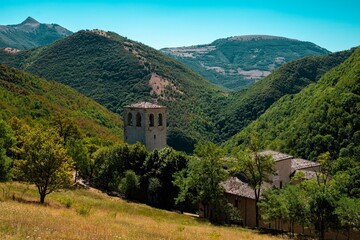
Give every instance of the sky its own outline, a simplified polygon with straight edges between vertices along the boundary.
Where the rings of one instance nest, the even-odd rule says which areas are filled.
[[[100,29],[114,32],[157,49],[168,47],[177,47],[211,43],[216,39],[242,35],[261,34],[279,36],[312,42],[333,52],[348,49],[360,45],[360,0],[354,0],[285,0],[209,0],[205,1],[193,0],[105,0],[101,1],[89,0],[35,0],[31,1],[21,0],[0,0],[0,25],[18,24],[30,16],[42,23],[56,23],[74,32],[84,29]]]

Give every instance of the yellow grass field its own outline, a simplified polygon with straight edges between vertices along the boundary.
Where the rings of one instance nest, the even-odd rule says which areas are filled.
[[[187,239],[191,240],[202,239],[235,239],[274,240],[282,238],[261,234],[255,231],[237,227],[223,227],[215,226],[204,220],[189,216],[153,208],[143,204],[131,203],[118,198],[110,197],[103,193],[97,191],[84,189],[52,193],[45,198],[46,205],[37,204],[38,196],[35,187],[15,182],[13,183],[0,183],[0,239],[117,239]]]

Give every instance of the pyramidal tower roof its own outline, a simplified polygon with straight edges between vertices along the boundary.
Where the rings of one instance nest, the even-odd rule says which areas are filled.
[[[156,103],[144,102],[141,102],[137,103],[125,106],[125,108],[141,108],[152,109],[163,108],[167,108],[164,106],[160,105]]]

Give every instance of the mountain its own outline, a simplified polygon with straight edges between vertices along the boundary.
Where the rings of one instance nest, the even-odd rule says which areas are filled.
[[[123,106],[140,101],[155,101],[168,107],[169,119],[168,144],[179,150],[191,151],[194,143],[204,139],[214,139],[217,131],[213,116],[218,113],[218,108],[226,98],[227,93],[219,88],[211,84],[196,73],[181,63],[163,54],[159,51],[111,32],[97,30],[91,31],[81,31],[47,46],[17,53],[11,53],[4,51],[0,51],[0,62],[34,73],[47,79],[59,81],[72,87],[103,105],[115,113],[122,114]]]
[[[360,47],[358,47],[349,58],[339,65],[329,71],[317,82],[309,85],[296,94],[288,94],[275,103],[262,115],[255,121],[227,142],[227,146],[242,145],[248,141],[248,135],[252,132],[257,132],[260,140],[264,145],[265,148],[271,148],[309,159],[315,159],[319,154],[329,151],[334,159],[339,156],[344,157],[354,157],[358,162],[360,154],[360,110],[359,106],[360,100]]]
[[[62,84],[53,81],[49,81],[34,75],[0,64],[0,119],[8,120],[14,116],[25,121],[29,124],[35,124],[44,127],[49,127],[62,120],[76,123],[82,133],[88,137],[95,137],[100,138],[106,141],[122,141],[123,137],[123,123],[119,117],[102,106],[71,88]]]
[[[299,92],[305,87],[310,84],[318,81],[327,71],[340,64],[344,61],[353,53],[354,49],[345,51],[319,56],[306,57],[283,65],[274,71],[268,76],[251,85],[246,89],[230,93],[228,103],[222,107],[218,126],[222,130],[220,134],[220,141],[225,141],[229,138],[237,133],[253,121],[259,117],[273,104],[282,97],[288,94],[294,94]]]
[[[0,48],[8,48],[8,51],[15,51],[10,48],[14,48],[18,50],[22,50],[34,48],[40,46],[46,45],[72,34],[72,32],[56,24],[46,24],[40,23],[34,19],[29,17],[20,24],[12,25],[0,25]]]
[[[268,75],[275,69],[283,64],[300,58],[306,56],[315,56],[330,53],[329,51],[312,43],[281,37],[262,35],[246,35],[219,39],[209,44],[186,47],[168,48],[160,49],[166,54],[173,57],[186,64],[205,78],[218,85],[233,90],[243,88]]]

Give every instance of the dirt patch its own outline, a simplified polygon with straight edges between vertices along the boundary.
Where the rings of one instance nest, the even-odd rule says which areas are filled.
[[[165,94],[165,90],[168,89],[170,89],[181,94],[183,94],[183,92],[182,92],[176,88],[176,86],[168,80],[164,78],[163,78],[155,73],[152,73],[149,81],[149,85],[150,85],[152,89],[150,92],[150,94],[154,94],[163,99],[171,100]]]

